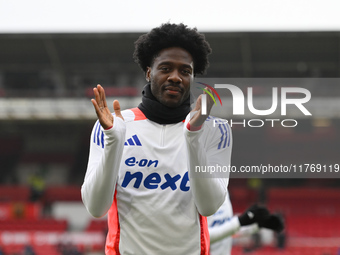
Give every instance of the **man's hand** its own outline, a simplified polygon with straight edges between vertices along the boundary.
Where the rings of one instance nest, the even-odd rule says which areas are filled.
[[[239,216],[239,221],[241,226],[249,225],[254,223],[257,222],[264,221],[270,214],[267,208],[263,206],[260,206],[256,204],[254,204],[246,210],[243,214]]]
[[[259,223],[258,221],[259,227],[267,228],[272,230],[276,232],[281,232],[284,228],[284,220],[282,216],[278,214],[272,214],[270,215],[264,219],[259,221]]]
[[[200,95],[197,100],[196,103],[195,108],[191,111],[193,112],[197,111],[194,116],[193,116],[189,122],[190,123],[190,127],[196,128],[202,126],[204,122],[210,114],[212,107],[214,103],[211,97],[210,96],[206,96],[207,100],[207,113],[206,115],[202,115],[202,95]],[[205,89],[211,92],[209,88],[206,87]],[[207,95],[205,91],[203,94],[205,94]]]
[[[97,85],[97,87],[93,89],[95,97],[95,99],[91,99],[91,103],[92,102],[96,112],[98,118],[101,125],[104,129],[108,129],[113,126],[113,117],[107,105],[104,88],[100,85]],[[118,101],[119,100],[114,100],[113,104],[113,108],[116,116],[119,117],[124,120],[120,110],[120,105]]]
[[[281,232],[284,228],[284,222],[283,217],[278,214],[270,214],[269,210],[264,206],[260,206],[256,204],[254,204],[246,210],[243,214],[238,217],[241,226],[249,225],[257,222],[260,228],[265,228],[270,229],[276,232]]]

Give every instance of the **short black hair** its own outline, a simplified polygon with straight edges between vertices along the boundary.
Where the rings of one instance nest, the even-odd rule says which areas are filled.
[[[152,29],[149,33],[141,35],[135,43],[135,50],[133,56],[136,63],[141,67],[144,72],[146,72],[148,67],[152,65],[155,58],[162,49],[173,47],[181,47],[190,53],[194,62],[194,74],[203,74],[209,65],[208,56],[212,52],[210,45],[206,40],[204,34],[198,33],[196,28],[189,28],[182,23],[176,24],[165,23],[158,27]]]

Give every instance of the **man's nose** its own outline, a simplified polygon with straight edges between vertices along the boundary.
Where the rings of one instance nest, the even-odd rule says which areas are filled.
[[[171,72],[167,80],[175,83],[180,83],[182,82],[182,78],[180,76],[178,71],[177,70],[173,70],[175,71]]]

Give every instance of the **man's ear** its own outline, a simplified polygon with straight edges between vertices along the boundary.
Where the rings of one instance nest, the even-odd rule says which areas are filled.
[[[146,81],[149,82],[150,82],[151,78],[151,68],[149,67],[147,67],[146,74]]]

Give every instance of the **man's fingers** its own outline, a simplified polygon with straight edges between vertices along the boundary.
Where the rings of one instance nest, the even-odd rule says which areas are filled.
[[[104,104],[102,99],[103,89],[98,83],[97,87],[93,88],[94,94],[95,95],[95,99],[91,99],[91,101],[94,107],[98,117],[99,119],[99,116],[104,108]],[[105,98],[105,95],[104,96]]]
[[[98,86],[94,88],[93,87],[93,91],[95,96],[95,100],[98,106],[101,107],[102,107],[101,99],[99,90]]]
[[[201,94],[197,99],[196,101],[195,108],[194,107],[193,111],[197,111],[200,110],[201,106],[201,96],[202,98]]]
[[[119,117],[124,120],[123,115],[122,117],[120,105],[118,100],[114,100],[113,104],[114,112],[117,117]]]
[[[97,87],[99,91],[101,102],[103,107],[107,107],[106,97],[105,95],[105,91],[103,87],[99,84],[98,83]]]
[[[100,109],[104,108],[102,107],[107,107],[106,99],[105,95],[105,91],[103,87],[99,84],[92,90],[94,91],[95,99]]]
[[[212,93],[212,90],[210,88],[206,87],[205,89],[209,92],[209,96],[208,93],[205,91],[204,90],[204,94],[207,94],[207,100],[208,106],[212,107],[212,106],[214,103],[214,101],[212,97],[215,97],[214,93]]]
[[[95,99],[91,99],[91,101],[97,113],[99,112],[99,107]]]
[[[211,89],[210,90],[207,86],[205,89],[207,91],[203,91],[203,95],[205,95],[207,101],[207,105],[208,113],[210,113],[210,111],[214,103],[214,102],[210,95],[213,95]],[[193,111],[197,111],[201,110],[202,106],[202,95],[200,95],[197,100],[196,103],[195,107]],[[209,93],[205,92],[208,91]]]
[[[102,110],[101,108],[103,107],[100,107],[95,99],[91,99],[91,101],[95,109],[95,111],[97,115],[98,119],[100,119],[103,114]]]

